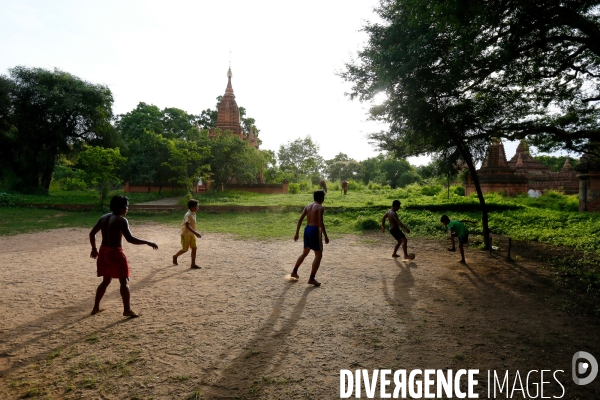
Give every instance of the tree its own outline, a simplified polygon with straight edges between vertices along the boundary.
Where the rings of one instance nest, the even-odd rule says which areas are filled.
[[[209,153],[209,147],[201,146],[197,143],[179,139],[172,139],[168,141],[169,157],[168,161],[163,163],[163,166],[169,168],[173,173],[171,182],[183,185],[189,193],[193,193],[199,177],[205,177],[211,167],[205,162]]]
[[[9,70],[9,78],[2,77],[0,85],[0,101],[6,106],[7,98],[10,105],[7,111],[5,107],[0,118],[0,140],[6,152],[3,156],[4,163],[19,178],[18,189],[25,191],[39,191],[47,193],[53,173],[56,157],[62,154],[69,154],[79,149],[83,143],[101,144],[108,136],[115,137],[110,123],[112,116],[112,94],[106,86],[92,84],[70,74],[57,69],[53,71],[37,68],[16,67]]]
[[[308,136],[303,139],[299,138],[293,141],[287,143],[287,145],[281,145],[278,154],[278,158],[281,169],[286,172],[290,172],[296,183],[302,177],[307,177],[311,175],[320,175],[324,162],[322,157],[318,154],[319,150],[319,145],[312,141],[312,137]]]
[[[119,149],[113,149],[94,146],[88,146],[78,155],[80,167],[85,173],[85,180],[88,185],[96,187],[100,195],[100,203],[102,207],[109,191],[115,186],[121,183],[119,176],[119,170],[126,160],[120,153]]]
[[[357,179],[361,172],[362,167],[360,163],[353,159],[350,159],[345,153],[339,153],[332,159],[325,161],[325,169],[324,171],[329,180],[339,180],[341,181],[351,179]]]
[[[266,159],[262,153],[237,136],[228,131],[222,132],[218,129],[213,132],[213,136],[207,140],[207,144],[210,148],[210,154],[206,162],[211,165],[211,177],[218,187],[225,187],[229,184],[235,181],[239,183],[256,183],[264,165],[266,163]]]

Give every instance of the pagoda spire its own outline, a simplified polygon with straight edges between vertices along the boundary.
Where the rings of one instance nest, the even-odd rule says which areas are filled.
[[[231,68],[230,65],[227,73],[228,81],[228,82],[225,93],[226,97],[228,95],[234,96],[234,94],[231,82],[232,74]]]

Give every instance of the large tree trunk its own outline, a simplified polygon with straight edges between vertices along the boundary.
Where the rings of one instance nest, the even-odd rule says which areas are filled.
[[[477,193],[481,208],[482,216],[482,224],[483,232],[484,248],[488,251],[490,247],[489,228],[489,219],[488,212],[484,196],[481,189],[477,173],[470,153],[467,149],[463,148],[462,143],[457,143],[458,148],[468,167]]]

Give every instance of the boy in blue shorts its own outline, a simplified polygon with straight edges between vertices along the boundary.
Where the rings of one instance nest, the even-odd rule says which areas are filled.
[[[196,238],[201,238],[200,234],[196,229],[196,216],[199,206],[198,200],[192,199],[188,201],[188,207],[189,211],[185,214],[182,224],[181,241],[182,249],[177,252],[173,257],[173,264],[178,265],[177,260],[178,256],[186,252],[191,248],[191,269],[200,269],[201,267],[196,264],[196,253],[197,249]]]
[[[455,220],[451,221],[447,215],[442,215],[440,222],[449,229],[450,235],[451,247],[447,249],[450,251],[455,252],[456,250],[454,238],[458,238],[459,248],[460,253],[461,257],[460,263],[466,263],[464,255],[464,250],[463,246],[468,243],[468,230],[462,222],[468,222],[472,223],[472,221],[464,220]]]
[[[324,209],[322,205],[326,193],[322,190],[316,190],[313,195],[314,202],[305,207],[297,224],[296,232],[294,237],[294,241],[298,241],[300,228],[305,217],[307,217],[307,225],[304,231],[304,250],[297,260],[291,276],[293,278],[299,278],[297,271],[299,267],[312,248],[315,254],[315,258],[312,265],[311,274],[308,283],[316,286],[320,286],[319,282],[314,279],[319,268],[322,257],[323,244],[322,241],[322,236],[324,236],[326,245],[329,241],[323,220]]]
[[[407,254],[407,238],[401,230],[401,227],[406,233],[410,233],[410,231],[399,219],[397,212],[400,208],[401,204],[399,200],[394,200],[392,203],[392,208],[384,214],[382,220],[381,231],[385,233],[385,222],[387,218],[389,221],[389,233],[397,240],[397,244],[395,245],[392,257],[399,257],[397,252],[401,245],[402,247],[405,262],[414,259],[414,254]]]

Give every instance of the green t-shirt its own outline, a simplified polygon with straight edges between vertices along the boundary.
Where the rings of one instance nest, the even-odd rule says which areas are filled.
[[[464,224],[457,220],[450,222],[447,227],[452,231],[458,235],[459,236],[467,236],[468,234],[468,230]]]

